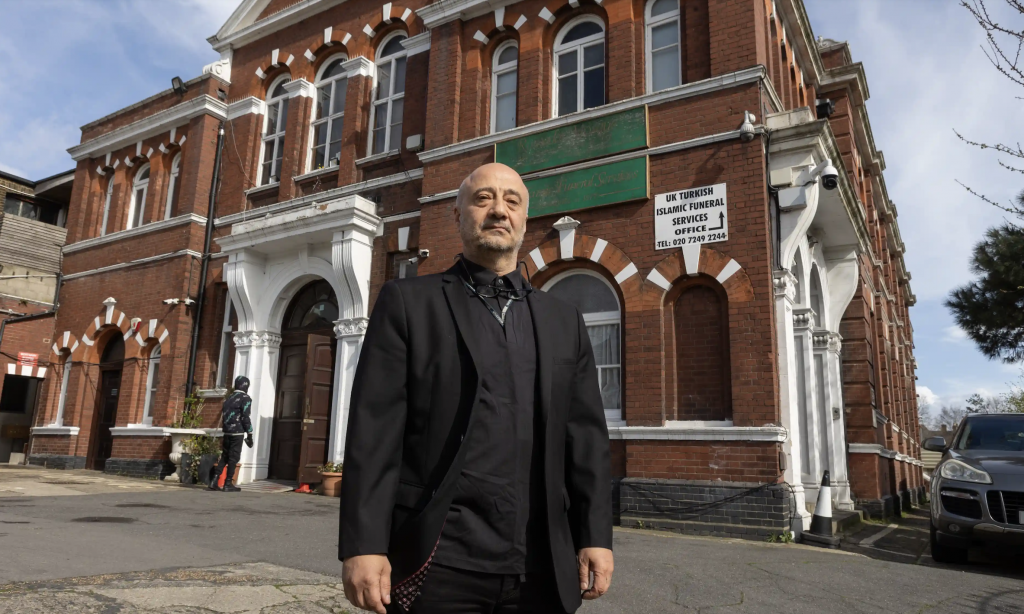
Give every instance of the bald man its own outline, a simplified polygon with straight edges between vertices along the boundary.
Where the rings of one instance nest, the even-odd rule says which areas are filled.
[[[376,302],[359,359],[351,401],[342,487],[339,547],[346,595],[355,606],[378,613],[447,614],[568,613],[607,591],[613,572],[609,445],[595,362],[582,316],[576,308],[533,289],[519,272],[518,253],[524,238],[529,205],[529,193],[518,173],[503,164],[487,164],[476,169],[462,183],[452,212],[464,249],[446,273],[386,282]]]

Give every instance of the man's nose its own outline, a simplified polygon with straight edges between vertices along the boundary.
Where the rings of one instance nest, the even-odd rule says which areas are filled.
[[[508,218],[508,210],[506,204],[502,198],[497,198],[490,211],[490,215],[499,219],[504,219]]]

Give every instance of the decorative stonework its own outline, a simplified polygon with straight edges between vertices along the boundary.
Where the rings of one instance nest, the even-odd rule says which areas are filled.
[[[361,336],[365,335],[368,325],[369,319],[365,317],[357,317],[355,318],[339,320],[335,322],[335,334],[337,338],[356,336]]]
[[[234,342],[236,347],[266,347],[275,348],[280,347],[282,339],[281,335],[268,331],[239,331],[232,334]]]
[[[786,297],[791,301],[795,301],[796,293],[796,287],[797,281],[795,276],[787,270],[783,270],[774,272],[773,282],[774,290],[776,298]]]
[[[813,312],[809,309],[802,309],[793,311],[793,325],[795,329],[801,329],[808,328],[811,326],[813,318],[812,314]]]

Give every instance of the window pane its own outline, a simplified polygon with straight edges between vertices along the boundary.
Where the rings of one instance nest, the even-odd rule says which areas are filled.
[[[272,178],[271,175],[272,171],[271,167],[272,163],[271,161],[263,162],[262,168],[261,181],[261,185],[266,185],[272,182]]]
[[[399,99],[392,102],[392,115],[391,122],[389,151],[395,151],[400,149],[402,134],[402,126],[404,99]]]
[[[571,29],[562,40],[563,44],[572,42],[578,40],[603,32],[603,28],[595,22],[588,22],[590,21],[578,24]]]
[[[653,17],[679,9],[678,0],[657,0],[652,7],[651,12],[651,16]]]
[[[563,278],[548,290],[550,294],[577,307],[581,313],[585,314],[620,311],[617,300],[612,291],[603,281],[587,274],[576,274]]]
[[[514,92],[496,98],[496,107],[495,111],[496,115],[495,126],[495,131],[501,131],[510,129],[516,127],[516,97]]]
[[[560,78],[558,82],[558,115],[563,115],[577,111],[577,75],[573,74],[566,77]]]
[[[393,125],[402,123],[403,118],[404,102],[403,98],[392,100],[391,107],[391,114],[390,123]]]
[[[587,329],[593,348],[595,363],[598,367],[609,365],[618,365],[620,360],[619,348],[620,340],[618,324],[588,326]]]
[[[324,146],[319,146],[314,149],[314,155],[313,168],[314,170],[319,169],[324,167],[325,163],[326,145],[322,145]]]
[[[381,153],[385,150],[386,128],[379,128],[374,130],[374,142],[373,153]]]
[[[287,98],[280,103],[280,113],[277,124],[278,126],[278,132],[282,134],[286,131],[286,123],[287,119],[289,102]]]
[[[600,387],[604,409],[621,409],[620,390],[620,380],[621,376],[619,367],[611,367],[599,369]]]
[[[604,43],[593,45],[584,48],[584,69],[599,66],[604,64]]]
[[[268,106],[267,113],[267,125],[265,134],[273,134],[277,132],[277,122],[279,107],[279,103],[275,103]]]
[[[678,22],[674,20],[668,23],[656,26],[652,30],[652,49],[659,49],[677,43],[679,39],[679,33]]]
[[[275,141],[276,140],[272,139],[265,142],[264,155],[263,159],[264,163],[268,162],[273,160],[274,156],[274,149]]]
[[[20,215],[21,209],[22,201],[12,196],[7,196],[4,205],[4,213],[16,215]]]
[[[573,50],[573,51],[561,54],[558,58],[558,76],[564,76],[576,72],[578,68],[577,57],[577,51]]]
[[[589,70],[584,73],[584,95],[583,108],[587,109],[599,106],[604,104],[605,85],[604,80],[604,67]]]
[[[275,88],[271,95],[271,98],[276,98],[287,95],[287,91],[284,86],[290,81],[290,79],[286,79],[279,83]]]
[[[150,369],[152,374],[151,387],[151,393],[155,392],[159,385],[159,374],[160,360],[151,360]]]
[[[388,62],[378,66],[378,71],[377,78],[378,80],[375,100],[380,100],[388,97],[390,93],[392,63]]]
[[[316,118],[319,119],[325,117],[329,112],[331,105],[331,84],[318,88],[317,104],[316,111]]]
[[[314,140],[316,148],[322,146],[327,142],[328,126],[328,122],[324,122],[315,126],[314,130],[315,130]]]
[[[387,44],[381,51],[377,57],[381,58],[400,52],[404,51],[404,47],[400,42],[406,37],[402,36],[398,36],[390,40]]]
[[[345,79],[341,79],[335,82],[334,89],[333,103],[331,107],[331,115],[345,112],[344,111],[347,91],[347,78]]]
[[[514,92],[516,88],[517,72],[513,70],[499,75],[498,74],[497,81],[496,95],[500,95]]]
[[[514,46],[511,46],[504,49],[500,54],[498,60],[498,64],[505,64],[517,60],[518,56],[518,47]]]
[[[334,76],[342,74],[344,71],[342,64],[345,61],[341,59],[337,59],[331,63],[329,67],[324,71],[322,78],[324,81]]]
[[[150,168],[147,166],[140,172],[136,180],[137,181],[141,181],[148,180],[150,175]]]
[[[667,88],[674,87],[680,84],[680,75],[678,45],[652,53],[652,91],[659,91]]]
[[[377,129],[386,127],[388,123],[387,119],[388,105],[389,104],[386,103],[375,106],[375,111],[374,128]]]
[[[405,88],[406,68],[406,57],[402,57],[395,60],[395,73],[393,93],[398,94],[403,93]]]

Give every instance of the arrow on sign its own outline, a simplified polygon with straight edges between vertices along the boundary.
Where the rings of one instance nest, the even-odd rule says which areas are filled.
[[[713,227],[706,229],[709,231],[717,230],[725,228],[724,227],[724,212],[720,212],[720,225],[717,227]]]

